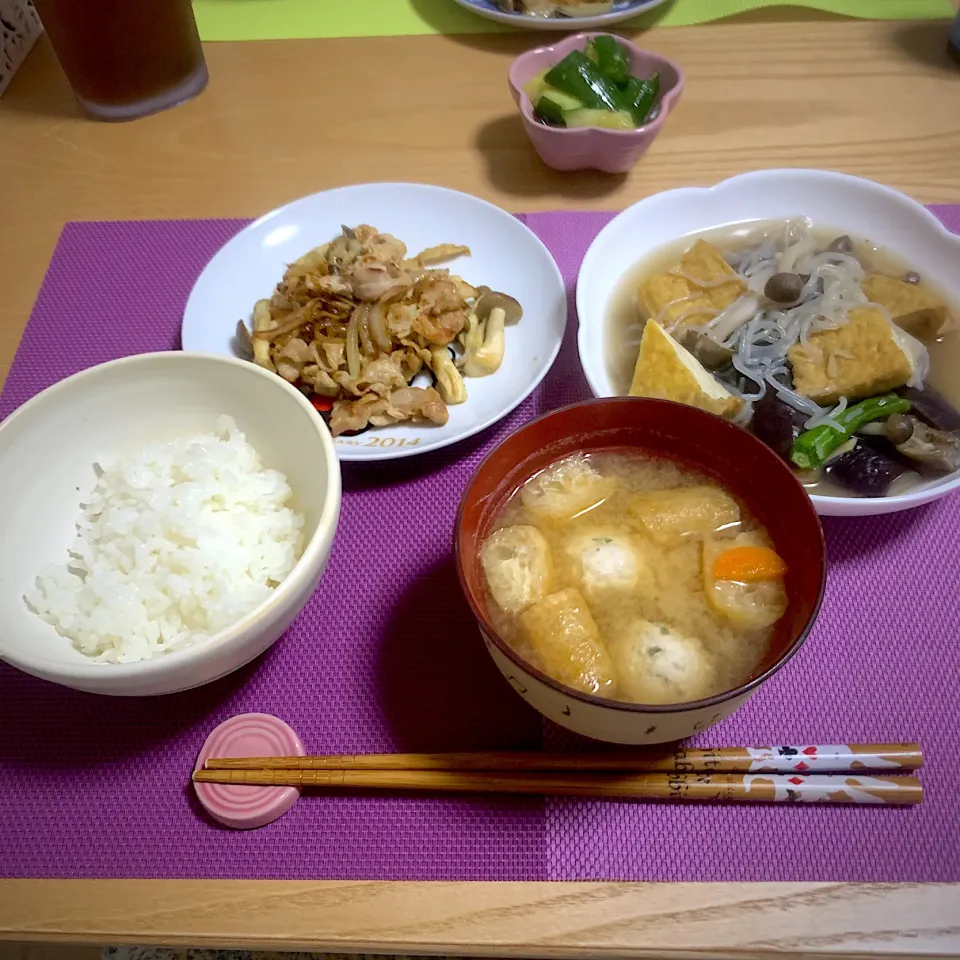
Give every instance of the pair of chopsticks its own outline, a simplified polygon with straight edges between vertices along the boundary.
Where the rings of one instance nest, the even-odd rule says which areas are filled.
[[[857,804],[910,805],[922,802],[922,787],[917,777],[900,775],[920,768],[924,761],[919,743],[681,749],[667,753],[653,750],[592,753],[499,752],[282,757],[208,758],[203,769],[194,772],[193,781],[208,783],[308,787],[347,790],[371,790],[527,794],[667,800],[755,802],[812,802]]]

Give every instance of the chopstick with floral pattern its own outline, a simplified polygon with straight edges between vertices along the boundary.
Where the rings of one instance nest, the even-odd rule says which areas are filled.
[[[525,772],[598,771],[662,773],[770,773],[787,774],[880,772],[890,774],[918,770],[923,764],[922,751],[918,743],[884,743],[880,744],[859,744],[734,747],[710,749],[684,748],[668,751],[656,748],[589,753],[558,753],[522,751],[416,754],[405,753],[329,756],[224,758],[208,758],[204,766],[208,770],[384,770],[510,771]]]
[[[627,798],[663,801],[699,801],[765,803],[812,803],[890,805],[910,805],[922,802],[923,792],[919,780],[911,776],[880,776],[848,773],[831,775],[818,774],[718,773],[617,773],[591,771],[522,773],[506,771],[459,770],[434,770],[200,769],[192,775],[195,782],[274,786],[315,787],[338,790],[370,790],[554,795],[606,798]]]

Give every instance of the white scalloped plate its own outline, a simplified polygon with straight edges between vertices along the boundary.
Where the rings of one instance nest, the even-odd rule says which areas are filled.
[[[622,276],[647,255],[680,238],[718,227],[751,221],[806,216],[817,223],[864,237],[898,255],[936,283],[956,303],[960,303],[960,237],[949,232],[925,207],[903,194],[871,181],[830,171],[783,169],[753,172],[734,177],[708,188],[684,188],[653,195],[624,210],[601,231],[586,253],[580,269],[577,288],[579,357],[594,396],[615,396],[605,359],[606,321],[609,301]],[[902,495],[879,498],[810,497],[820,515],[862,516],[895,512],[928,503],[960,487],[960,472],[923,483]]]
[[[289,262],[340,233],[341,224],[370,224],[403,240],[412,252],[446,241],[470,246],[472,254],[452,262],[450,268],[474,285],[486,285],[515,297],[525,310],[520,323],[507,329],[504,361],[496,373],[483,378],[465,378],[468,400],[450,408],[449,422],[443,427],[399,425],[370,429],[357,436],[334,438],[341,461],[389,460],[436,450],[476,434],[508,414],[531,393],[547,373],[560,348],[566,323],[566,296],[563,280],[553,257],[537,236],[512,215],[481,199],[449,189],[419,184],[384,183],[343,187],[298,199],[260,218],[226,243],[207,264],[191,291],[182,320],[183,350],[235,355],[235,328],[239,318],[249,323],[254,301],[270,296]]]

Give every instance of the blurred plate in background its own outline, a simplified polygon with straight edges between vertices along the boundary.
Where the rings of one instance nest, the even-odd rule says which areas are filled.
[[[606,13],[589,16],[569,17],[565,16],[545,17],[534,16],[526,13],[505,12],[496,0],[453,0],[462,7],[482,17],[498,22],[526,29],[542,30],[577,31],[588,29],[605,28],[637,16],[663,4],[667,0],[615,0],[612,10]]]

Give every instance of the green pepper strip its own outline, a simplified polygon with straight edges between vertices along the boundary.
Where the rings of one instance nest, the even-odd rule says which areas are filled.
[[[630,65],[625,49],[611,36],[603,35],[595,38],[586,52],[589,58],[595,62],[600,73],[607,79],[616,84],[625,83],[630,77]]]
[[[892,393],[865,400],[848,408],[833,418],[842,428],[841,432],[829,424],[822,424],[801,434],[793,444],[790,455],[791,461],[802,470],[819,468],[836,449],[851,438],[854,433],[867,423],[894,414],[907,412],[911,407],[910,402]]]
[[[616,87],[600,74],[598,69],[582,51],[573,51],[546,73],[545,80],[548,85],[579,100],[587,108],[617,111],[619,107]]]

